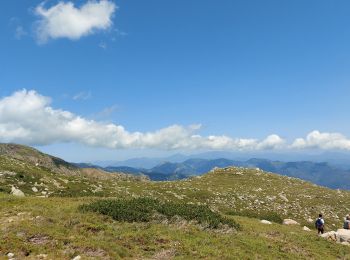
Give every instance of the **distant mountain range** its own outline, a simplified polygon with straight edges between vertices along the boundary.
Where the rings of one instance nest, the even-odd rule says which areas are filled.
[[[187,160],[201,158],[199,159],[215,160],[218,158],[223,158],[235,161],[246,161],[252,158],[263,158],[271,161],[294,162],[300,161],[321,162],[326,162],[338,168],[346,169],[350,169],[350,152],[343,151],[343,152],[336,151],[318,152],[313,151],[307,152],[303,151],[297,152],[269,152],[263,151],[245,152],[210,151],[212,152],[206,152],[188,155],[178,153],[165,157],[141,157],[118,161],[114,160],[104,161],[98,161],[90,162],[94,165],[97,165],[102,167],[113,166],[126,166],[136,168],[143,168],[150,169],[166,162],[177,163],[181,163]]]
[[[292,162],[275,161],[266,159],[261,159],[255,158],[247,160],[232,160],[223,158],[217,159],[198,159],[194,158],[179,162],[163,162],[151,168],[142,167],[118,166],[110,166],[106,167],[94,166],[90,164],[75,164],[80,167],[96,167],[111,172],[120,172],[137,175],[146,175],[152,180],[158,181],[183,179],[188,177],[201,175],[210,171],[216,167],[222,168],[224,167],[235,166],[253,168],[259,168],[263,170],[287,176],[299,178],[305,180],[310,181],[316,184],[331,188],[347,189],[350,190],[350,170],[335,166],[325,162],[298,161]]]

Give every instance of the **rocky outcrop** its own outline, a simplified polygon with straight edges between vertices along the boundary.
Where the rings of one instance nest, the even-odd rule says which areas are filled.
[[[350,245],[350,230],[344,229],[339,229],[335,232],[336,231],[331,231],[323,234],[320,236],[326,239],[329,240],[339,243],[340,243],[344,245]]]
[[[337,236],[340,242],[346,242],[350,243],[350,230],[346,229],[338,229],[336,233],[337,233]]]

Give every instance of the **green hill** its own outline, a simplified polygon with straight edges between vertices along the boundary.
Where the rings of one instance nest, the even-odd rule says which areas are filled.
[[[313,228],[313,220],[320,211],[325,215],[328,230],[335,230],[341,226],[343,217],[350,212],[350,192],[324,188],[301,180],[265,172],[258,169],[237,168],[233,167],[215,170],[202,176],[180,181],[166,182],[152,182],[145,179],[119,173],[106,173],[97,169],[79,169],[61,160],[59,164],[51,164],[48,159],[44,164],[38,164],[37,158],[53,158],[24,146],[18,153],[16,149],[0,153],[0,258],[11,252],[18,258],[38,259],[40,254],[47,255],[47,259],[71,259],[79,254],[84,259],[116,259],[120,258],[141,259],[201,258],[248,259],[350,259],[350,247],[330,242],[316,236],[314,232],[302,231],[303,225]],[[150,208],[146,205],[133,206],[131,198],[144,198],[159,201]],[[280,224],[283,218],[290,218],[298,221],[301,225],[289,226]],[[17,197],[9,194],[13,186],[24,193],[26,197]],[[223,222],[214,228],[205,224],[210,218],[215,223]],[[272,225],[260,224],[260,218],[272,221]],[[95,210],[80,210],[91,205]],[[229,227],[224,223],[238,223]],[[122,199],[122,202],[112,202],[116,199]],[[146,219],[140,212],[148,214]],[[122,214],[128,216],[123,221]]]

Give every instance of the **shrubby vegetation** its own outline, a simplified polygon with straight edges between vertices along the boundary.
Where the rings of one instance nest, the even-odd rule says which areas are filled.
[[[170,202],[161,202],[161,201],[149,198],[137,198],[129,200],[123,199],[111,200],[112,199],[105,200],[101,200],[80,206],[80,210],[85,211],[91,211],[110,216],[117,221],[136,222],[148,222],[152,220],[156,214],[160,214],[164,216],[168,219],[170,219],[175,216],[178,216],[188,221],[196,221],[200,224],[206,225],[211,228],[218,228],[222,225],[227,225],[232,228],[239,229],[239,225],[234,220],[226,218],[220,214],[213,211],[207,206]]]

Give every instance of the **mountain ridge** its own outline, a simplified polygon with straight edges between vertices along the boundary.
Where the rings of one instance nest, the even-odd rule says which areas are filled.
[[[224,167],[233,166],[255,168],[259,168],[263,170],[287,176],[294,177],[309,181],[327,187],[335,189],[350,189],[350,170],[343,169],[330,164],[326,162],[298,161],[292,161],[288,162],[280,161],[275,161],[259,158],[251,158],[244,161],[232,160],[225,158],[210,159],[192,158],[181,162],[163,162],[150,169],[142,168],[137,168],[126,166],[111,166],[103,168],[104,170],[112,172],[115,171],[125,171],[130,174],[142,174],[147,175],[150,179],[159,181],[170,180],[183,179],[188,177],[201,175],[211,170],[216,167]]]

